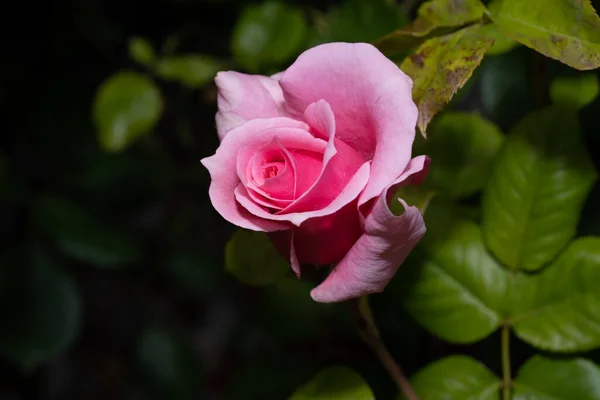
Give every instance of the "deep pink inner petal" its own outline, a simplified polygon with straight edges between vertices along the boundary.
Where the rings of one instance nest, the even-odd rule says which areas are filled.
[[[247,190],[247,194],[261,209],[270,214],[276,213],[286,208],[314,183],[322,166],[323,153],[327,143],[314,137],[307,130],[293,129],[273,129],[264,131],[246,141],[239,150],[237,160],[237,174],[240,180]],[[297,174],[297,164],[302,166],[301,172]]]
[[[293,200],[295,197],[295,182],[296,168],[294,162],[290,154],[275,136],[271,143],[264,146],[255,152],[250,163],[251,167],[250,169],[251,175],[247,179],[272,198],[284,200]]]
[[[323,154],[321,154],[311,151],[299,149],[290,149],[289,151],[292,159],[294,160],[295,165],[300,166],[299,170],[296,174],[296,195],[294,200],[304,194],[314,183],[319,176],[320,175],[323,161]]]

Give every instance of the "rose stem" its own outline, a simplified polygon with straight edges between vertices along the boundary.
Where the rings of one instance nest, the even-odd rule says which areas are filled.
[[[351,302],[357,322],[359,333],[363,341],[372,348],[407,400],[418,400],[418,397],[398,364],[394,360],[382,340],[378,329],[373,318],[369,305],[367,295],[360,298],[351,300]]]
[[[501,332],[501,350],[502,366],[503,378],[502,393],[503,393],[502,400],[510,400],[511,396],[511,388],[512,384],[511,379],[510,346],[510,328],[509,323],[505,321],[502,325]]]

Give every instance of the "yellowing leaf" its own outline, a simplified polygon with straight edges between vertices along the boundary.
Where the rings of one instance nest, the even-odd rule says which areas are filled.
[[[576,69],[583,70],[595,69],[600,67],[600,19],[597,15],[589,0],[496,0],[489,7],[492,18],[506,34],[523,44],[549,57],[560,61]]]
[[[479,34],[480,25],[472,27],[463,29],[448,35],[431,39],[422,44],[413,55],[407,57],[400,67],[406,73],[413,79],[413,98],[419,109],[418,127],[425,136],[427,126],[431,120],[450,100],[453,96],[466,82],[480,63],[487,49],[493,44],[494,41]]]
[[[485,11],[485,8],[479,0],[431,0],[422,4],[418,11],[418,15],[414,22],[403,28],[395,31],[377,40],[374,44],[381,51],[385,54],[391,54],[404,51],[420,43],[428,37],[435,36],[448,33],[455,29],[480,19]]]
[[[504,54],[520,44],[506,35],[503,31],[499,29],[497,24],[490,23],[482,26],[480,31],[482,35],[494,40],[494,43],[487,51],[486,55],[492,56]]]

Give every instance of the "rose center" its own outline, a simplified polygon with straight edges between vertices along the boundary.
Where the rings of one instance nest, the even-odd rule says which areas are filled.
[[[263,175],[264,179],[268,179],[276,177],[285,167],[285,161],[283,160],[276,160],[278,161],[266,163],[262,165]]]

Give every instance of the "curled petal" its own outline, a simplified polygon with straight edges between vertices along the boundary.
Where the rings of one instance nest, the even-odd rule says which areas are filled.
[[[417,182],[426,174],[429,160],[425,157],[417,157],[411,161],[407,170],[395,184],[384,191],[374,204],[372,211],[366,218],[362,235],[342,260],[319,286],[312,290],[311,295],[314,300],[320,302],[337,302],[368,294],[381,292],[392,278],[401,264],[427,231],[422,216],[416,207],[407,205],[402,199],[398,199],[403,205],[406,211],[400,216],[395,216],[391,211],[388,205],[388,198],[398,186],[408,183]]]
[[[217,130],[220,140],[232,129],[251,119],[276,117],[285,115],[280,112],[283,108],[283,95],[277,80],[265,76],[244,74],[232,71],[224,71],[217,74],[215,80],[218,90],[218,111],[216,115]]]

